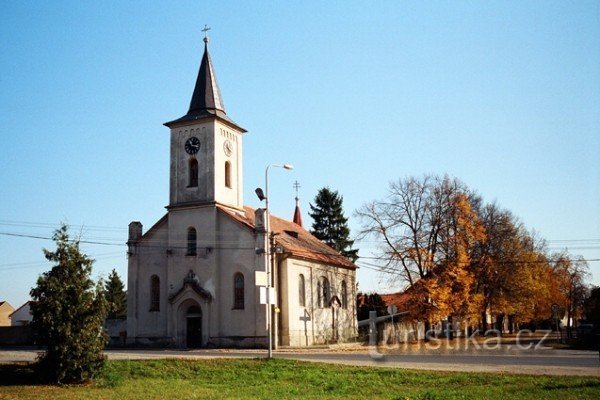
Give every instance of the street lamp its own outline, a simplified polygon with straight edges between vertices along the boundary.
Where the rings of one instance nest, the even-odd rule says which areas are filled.
[[[273,345],[272,340],[272,300],[270,297],[273,292],[272,287],[273,287],[272,262],[272,257],[273,249],[271,248],[270,237],[270,225],[269,202],[269,171],[271,167],[276,167],[288,170],[293,170],[293,164],[271,164],[266,167],[265,174],[265,189],[264,193],[259,187],[255,191],[260,201],[265,201],[265,237],[266,241],[265,246],[265,263],[267,278],[267,302],[266,306],[268,343],[268,358],[272,358],[272,349]]]

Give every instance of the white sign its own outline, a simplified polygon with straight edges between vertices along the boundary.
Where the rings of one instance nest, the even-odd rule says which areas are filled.
[[[255,285],[258,286],[268,286],[268,282],[267,273],[264,271],[255,271]]]
[[[387,308],[388,314],[392,315],[396,314],[397,310],[397,307],[394,305],[389,305]]]
[[[260,294],[260,304],[272,304],[276,305],[277,303],[277,297],[275,288],[271,287],[266,287],[262,286],[259,288]]]

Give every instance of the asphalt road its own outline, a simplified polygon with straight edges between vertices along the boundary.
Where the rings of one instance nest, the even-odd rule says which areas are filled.
[[[541,375],[565,375],[600,376],[600,360],[598,352],[544,349],[520,350],[505,346],[494,350],[458,350],[449,352],[422,350],[401,353],[397,351],[383,356],[372,354],[363,348],[350,350],[328,349],[298,350],[289,349],[280,351],[274,351],[274,357],[307,361],[350,365],[429,370],[479,372],[494,372]],[[164,350],[133,349],[129,350],[108,350],[106,353],[110,359],[120,360],[125,359],[137,360],[171,358],[199,359],[218,358],[254,358],[266,356],[266,351],[256,350],[210,350],[206,349],[196,350]],[[19,362],[30,362],[35,360],[37,351],[28,349],[0,349],[0,363]]]

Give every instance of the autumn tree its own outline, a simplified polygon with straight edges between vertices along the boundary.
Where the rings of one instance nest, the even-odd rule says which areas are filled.
[[[522,225],[510,211],[502,209],[493,203],[482,206],[478,212],[485,230],[485,239],[480,241],[476,250],[477,256],[473,267],[476,283],[476,292],[480,294],[482,300],[479,312],[481,316],[481,324],[484,331],[488,329],[486,315],[490,314],[500,320],[507,315],[511,323],[523,322],[543,314],[550,309],[549,296],[551,282],[550,269],[543,247],[543,241],[536,240]]]
[[[343,206],[343,198],[337,191],[333,191],[326,187],[320,189],[314,200],[315,205],[310,204],[311,211],[309,214],[313,220],[311,232],[316,237],[354,262],[358,257],[358,249],[352,249],[354,241],[350,239],[350,230],[347,224],[348,220],[344,215]]]
[[[94,377],[101,369],[104,363],[103,348],[106,341],[102,329],[106,313],[106,304],[100,284],[96,285],[90,278],[93,261],[80,251],[78,241],[69,239],[68,228],[64,225],[52,235],[57,247],[55,251],[44,250],[45,258],[56,265],[49,271],[44,273],[38,278],[36,286],[30,292],[33,301],[31,303],[32,325],[38,344],[45,346],[47,350],[40,357],[38,364],[39,373],[55,383],[81,383]]]
[[[125,318],[127,309],[127,297],[122,280],[120,278],[115,269],[113,269],[108,277],[104,287],[104,295],[107,302],[108,310],[107,318],[113,319],[118,318]]]
[[[571,335],[572,321],[583,317],[584,313],[584,306],[587,295],[587,287],[584,280],[589,276],[589,271],[587,262],[580,257],[572,257],[565,253],[555,256],[554,269],[559,286],[561,298],[557,301],[567,319],[567,334],[570,339]]]
[[[424,321],[428,330],[428,322],[456,316],[472,328],[479,321],[483,331],[487,330],[487,316],[492,315],[500,329],[504,318],[508,318],[509,326],[530,321],[542,321],[550,318],[552,302],[560,302],[570,321],[582,314],[587,265],[582,259],[565,256],[556,258],[548,256],[544,241],[534,233],[528,232],[512,213],[493,204],[484,204],[481,198],[459,181],[448,177],[426,176],[422,178],[411,177],[391,183],[385,199],[365,203],[356,213],[362,224],[361,239],[372,237],[380,243],[377,253],[382,269],[394,279],[393,283],[405,285],[409,298],[405,305],[413,317]]]
[[[444,290],[439,290],[431,297],[441,308],[443,305],[442,314],[453,315],[469,320],[476,319],[484,299],[475,289],[475,276],[473,272],[473,264],[476,253],[477,245],[486,238],[484,227],[465,192],[460,191],[452,195],[447,213],[448,220],[442,233],[442,246],[444,257],[438,265],[437,278],[438,286]]]
[[[473,277],[470,270],[474,243],[483,237],[484,231],[472,205],[471,195],[460,181],[447,177],[425,176],[420,179],[411,177],[390,183],[388,195],[384,200],[369,202],[356,212],[363,225],[360,238],[373,237],[382,242],[378,254],[386,272],[393,272],[400,283],[404,282],[410,290],[411,298],[407,303],[413,316],[424,319],[427,329],[429,320],[443,318],[452,313],[465,317],[472,314]]]

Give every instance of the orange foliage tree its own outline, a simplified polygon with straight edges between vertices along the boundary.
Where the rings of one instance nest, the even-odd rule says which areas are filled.
[[[407,309],[415,319],[425,322],[428,329],[430,323],[452,317],[460,318],[467,326],[488,329],[487,322],[489,315],[493,316],[500,329],[500,322],[507,317],[510,327],[533,320],[546,320],[551,317],[551,305],[558,300],[566,316],[577,317],[582,305],[581,296],[586,267],[582,261],[575,261],[567,257],[548,257],[545,248],[544,241],[529,233],[511,213],[493,204],[483,204],[482,200],[457,179],[427,175],[421,178],[408,177],[391,183],[385,199],[366,203],[355,213],[362,223],[359,239],[374,238],[380,243],[377,255],[385,272],[389,272],[394,284],[403,285],[410,297],[406,304]]]

